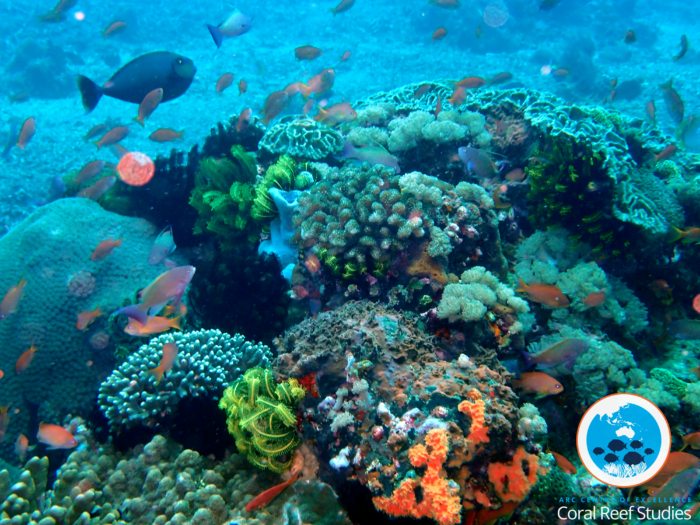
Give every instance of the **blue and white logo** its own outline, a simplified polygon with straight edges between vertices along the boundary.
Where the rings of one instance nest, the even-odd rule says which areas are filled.
[[[605,483],[619,488],[632,487],[645,483],[661,470],[670,452],[671,440],[670,428],[662,412],[652,403],[643,397],[632,394],[614,394],[601,399],[592,405],[584,415],[579,426],[577,437],[578,452],[583,464],[592,476]]]

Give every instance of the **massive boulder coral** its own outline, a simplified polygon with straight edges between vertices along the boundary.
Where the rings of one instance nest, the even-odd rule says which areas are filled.
[[[305,398],[302,437],[312,441],[321,463],[336,471],[335,480],[356,477],[373,492],[375,507],[393,516],[430,517],[439,524],[459,523],[462,510],[513,504],[513,508],[524,499],[540,477],[548,471],[549,465],[534,440],[536,433],[523,432],[516,396],[500,373],[485,366],[477,366],[465,354],[452,362],[439,360],[440,353],[423,330],[418,316],[393,311],[367,302],[349,302],[340,308],[301,323],[276,340],[279,354],[274,367],[283,377],[295,377],[303,384],[314,384],[318,398]],[[538,418],[537,409],[526,414],[529,423]],[[512,480],[506,486],[502,480],[505,471]]]
[[[143,345],[112,373],[100,386],[98,397],[99,404],[113,428],[143,424],[151,426],[172,413],[180,400],[186,396],[219,397],[223,390],[250,368],[269,365],[273,356],[267,346],[246,341],[244,337],[238,334],[232,336],[217,330],[202,330],[183,333],[164,334]],[[149,371],[159,366],[164,345],[173,342],[178,345],[178,356],[170,372],[158,383]]]
[[[89,341],[104,328],[107,316],[98,317],[88,331],[79,331],[76,326],[78,313],[98,307],[105,312],[114,311],[135,298],[135,294],[165,270],[164,266],[151,266],[148,261],[149,252],[160,229],[145,220],[126,217],[106,211],[89,199],[74,198],[59,200],[40,208],[0,240],[0,288],[2,295],[23,276],[28,281],[16,312],[0,322],[0,369],[6,372],[0,384],[0,395],[3,405],[10,405],[10,419],[6,437],[0,449],[6,458],[14,459],[12,447],[18,434],[28,433],[29,413],[24,402],[39,405],[39,419],[57,422],[68,412],[78,413],[90,405],[100,381],[114,366],[113,352],[106,348],[95,350]],[[102,260],[93,261],[90,256],[99,243],[109,237],[116,239],[124,237],[123,243]],[[14,373],[16,360],[33,344],[38,348],[29,367],[19,375]]]

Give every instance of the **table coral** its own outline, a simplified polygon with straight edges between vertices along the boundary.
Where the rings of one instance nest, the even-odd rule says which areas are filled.
[[[4,405],[10,405],[9,425],[0,452],[8,460],[15,461],[16,456],[12,450],[18,434],[28,435],[30,412],[26,404],[38,405],[39,418],[48,422],[55,422],[68,412],[76,413],[90,405],[101,380],[114,368],[114,356],[109,350],[94,350],[89,340],[107,326],[107,316],[98,317],[87,332],[76,330],[77,313],[98,307],[104,312],[112,312],[134,299],[135,294],[164,271],[148,263],[148,255],[157,234],[156,227],[144,220],[120,216],[104,210],[97,204],[87,199],[60,199],[40,208],[0,240],[0,289],[4,291],[17,284],[23,274],[28,282],[16,312],[3,321],[0,327],[0,340],[3,350],[0,360],[0,368],[6,372],[0,384],[0,395]],[[125,236],[124,245],[99,262],[90,260],[90,256],[97,245],[107,237],[118,238]],[[31,364],[21,375],[11,373],[19,356],[34,344],[39,348]]]
[[[260,149],[273,153],[291,155],[292,157],[311,160],[322,160],[343,150],[343,140],[340,133],[324,124],[303,116],[288,116],[281,119],[267,130],[259,144]]]
[[[269,365],[272,356],[267,346],[246,341],[243,336],[225,334],[218,330],[202,330],[189,332],[166,334],[153,339],[147,344],[143,345],[112,373],[100,386],[98,397],[99,404],[113,428],[143,424],[153,426],[158,421],[172,413],[180,400],[186,396],[202,396],[217,397],[249,368]],[[178,357],[169,373],[157,384],[148,371],[159,366],[163,345],[174,342],[178,345]]]

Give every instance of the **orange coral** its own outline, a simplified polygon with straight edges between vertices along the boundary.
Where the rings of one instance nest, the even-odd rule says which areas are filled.
[[[527,453],[521,445],[517,450],[510,464],[496,463],[489,464],[487,472],[490,481],[494,487],[496,493],[503,502],[519,502],[523,501],[537,481],[539,466],[539,457],[535,455]],[[526,474],[522,464],[527,463],[528,468]]]
[[[473,389],[467,394],[471,401],[463,400],[458,406],[458,410],[471,418],[471,425],[469,439],[473,444],[485,443],[489,443],[488,430],[485,424],[485,403],[482,398],[481,394],[477,389]]]
[[[461,522],[461,506],[458,487],[450,484],[446,477],[441,476],[442,468],[449,452],[449,437],[445,429],[433,429],[426,434],[425,445],[419,444],[415,445],[409,449],[408,456],[411,463],[414,467],[421,467],[426,466],[426,471],[422,478],[407,478],[395,489],[390,498],[382,496],[374,497],[373,501],[377,509],[383,511],[391,516],[408,516],[416,518],[429,517],[435,520],[439,525],[455,525]],[[415,490],[419,485],[422,490],[422,501],[417,504]]]

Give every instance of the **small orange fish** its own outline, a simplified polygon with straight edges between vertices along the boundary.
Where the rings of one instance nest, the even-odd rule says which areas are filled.
[[[435,119],[437,120],[438,117],[442,110],[442,106],[441,99],[440,95],[438,94],[435,111],[434,112]]]
[[[181,302],[176,303],[178,304],[171,304],[166,306],[163,311],[163,315],[167,317],[174,314],[178,314],[181,318],[182,317],[186,316],[188,310],[186,306]]]
[[[78,314],[77,329],[82,331],[86,329],[96,318],[104,314],[100,309],[99,304],[94,311],[84,311]]]
[[[169,318],[159,316],[149,317],[145,325],[140,323],[134,319],[130,319],[130,322],[124,330],[129,335],[140,337],[146,337],[167,331],[171,328],[181,330],[179,316],[171,319]]]
[[[671,231],[667,238],[667,242],[675,242],[681,239],[683,244],[695,243],[700,242],[700,228],[696,227],[691,227],[684,231],[677,228],[671,225]]]
[[[673,79],[671,79],[665,83],[658,85],[662,89],[665,105],[667,110],[672,119],[678,124],[682,123],[684,116],[684,102],[678,92],[673,86]]]
[[[352,53],[348,50],[349,51],[345,51],[343,55],[342,55],[339,63],[342,63],[350,59]]]
[[[304,100],[308,99],[311,94],[322,94],[333,87],[335,79],[335,73],[333,69],[324,69],[318,74],[311,78],[305,85],[301,83],[300,90]]]
[[[184,129],[178,132],[169,128],[160,128],[149,135],[149,140],[159,143],[171,142],[177,140],[184,140],[183,137]]]
[[[290,101],[290,97],[284,90],[282,91],[274,92],[267,97],[264,108],[262,112],[265,115],[262,121],[265,125],[269,125],[270,121],[276,117],[280,112],[286,108]]]
[[[458,0],[430,0],[429,3],[431,5],[442,8],[452,10],[459,8],[461,5]]]
[[[421,84],[416,90],[414,93],[414,98],[419,98],[429,91],[430,87],[431,87],[430,84]]]
[[[506,174],[505,179],[512,182],[520,182],[524,180],[526,175],[523,169],[519,168],[515,168]]]
[[[590,308],[593,308],[601,305],[607,300],[607,295],[605,291],[600,291],[598,292],[593,292],[588,294],[582,301],[583,304]]]
[[[68,449],[76,447],[78,444],[76,439],[69,431],[58,425],[50,424],[46,424],[42,422],[39,426],[37,437],[38,441],[47,445],[49,449]]]
[[[118,34],[126,29],[127,23],[122,21],[115,21],[108,26],[105,30],[100,31],[104,39]]]
[[[562,308],[567,307],[571,304],[568,299],[559,288],[553,285],[549,285],[538,283],[527,284],[518,276],[518,286],[515,291],[525,293],[529,295],[530,300],[540,303],[553,308]]]
[[[242,79],[238,82],[239,96],[247,92],[248,87],[246,81]]]
[[[696,450],[700,449],[700,432],[695,432],[682,436],[682,440],[684,444],[680,451],[684,450],[689,445],[692,449]]]
[[[20,93],[9,94],[8,97],[9,101],[10,99],[10,104],[18,103],[22,103],[27,101],[31,98],[30,97],[26,92],[18,92]]]
[[[124,126],[119,126],[111,129],[97,141],[92,143],[98,147],[98,151],[104,146],[109,146],[117,143],[124,139],[129,133],[129,128]]]
[[[637,40],[635,32],[632,30],[628,30],[625,35],[624,40],[623,38],[624,43],[628,44],[632,44],[633,43]]]
[[[8,412],[9,406],[2,406],[0,409],[0,444],[4,441],[8,426],[9,422],[9,414]]]
[[[98,200],[111,189],[116,182],[116,177],[112,176],[100,178],[93,186],[81,190],[76,196],[81,197],[88,198],[94,201]]]
[[[618,83],[618,78],[613,78],[610,85],[610,89],[613,90],[615,89]]]
[[[63,13],[59,12],[54,9],[48,11],[42,15],[38,15],[39,22],[57,23],[65,20],[65,16]]]
[[[305,60],[312,60],[319,57],[323,54],[323,51],[320,49],[310,45],[309,45],[299,47],[294,50],[295,55],[298,61]]]
[[[321,268],[321,264],[319,259],[315,254],[311,253],[305,257],[304,261],[304,265],[307,270],[313,275],[319,272]]]
[[[357,114],[349,102],[342,102],[332,106],[326,110],[320,107],[318,108],[318,112],[314,119],[315,121],[320,122],[332,127],[337,125],[351,122],[357,118]]]
[[[655,161],[660,162],[668,159],[674,156],[678,149],[678,147],[674,145],[668,145],[664,150],[655,156]]]
[[[487,84],[486,80],[480,77],[473,76],[462,79],[456,85],[465,89],[475,89],[483,86]]]
[[[39,349],[33,345],[29,349],[22,353],[20,357],[16,360],[15,370],[17,375],[25,371],[29,367],[31,363],[35,353]]]
[[[178,350],[176,343],[167,343],[163,345],[163,352],[161,360],[158,367],[147,371],[154,376],[156,380],[156,385],[158,385],[164,375],[170,371],[177,358]]]
[[[477,28],[475,34],[476,38],[481,38],[481,37],[483,33],[483,23],[481,23]]]
[[[115,241],[110,237],[100,242],[96,248],[93,251],[90,257],[91,261],[98,261],[103,259],[113,252],[114,248],[122,246],[122,242],[124,238],[120,238]]]
[[[15,446],[15,452],[18,456],[21,463],[25,460],[28,447],[28,440],[24,434],[19,434],[16,441]]]
[[[163,96],[163,88],[157,88],[147,94],[139,105],[138,116],[133,118],[133,120],[139,123],[143,127],[145,127],[145,120],[148,119],[158,106],[162,100]]]
[[[36,131],[36,121],[34,117],[28,117],[24,122],[21,128],[16,145],[19,149],[24,149],[32,138]]]
[[[19,303],[23,296],[24,289],[28,281],[22,276],[18,284],[9,288],[5,295],[0,303],[0,320],[3,320],[15,312]]]
[[[553,70],[552,70],[551,74],[555,76],[556,77],[562,78],[567,77],[570,73],[569,69],[559,67]]]
[[[554,456],[557,466],[567,474],[576,475],[577,471],[576,467],[567,459],[563,456],[550,450],[550,454]]]
[[[105,131],[107,126],[104,124],[97,124],[90,129],[83,138],[86,142],[93,138],[94,138],[101,134]]]
[[[674,56],[673,58],[674,62],[676,62],[685,56],[686,53],[689,47],[689,43],[686,35],[682,35],[681,38],[680,47],[681,45],[681,50],[678,55]]]
[[[297,469],[288,480],[273,487],[263,492],[254,498],[246,505],[245,509],[248,513],[263,508],[273,500],[288,487],[292,485],[297,479],[301,473],[301,469]]]
[[[554,378],[542,372],[525,372],[520,375],[520,379],[514,381],[513,384],[515,388],[522,391],[527,394],[536,394],[535,399],[540,399],[550,395],[558,395],[564,391],[563,386]]]
[[[355,3],[355,0],[342,0],[335,8],[328,9],[333,13],[334,18],[338,14],[347,11],[353,7]]]
[[[216,84],[216,91],[221,95],[226,89],[232,85],[234,77],[233,73],[228,72],[223,74],[218,80]]]
[[[238,117],[236,124],[236,131],[240,133],[244,131],[248,126],[252,116],[252,112],[251,108],[245,108]]]
[[[494,76],[490,81],[488,85],[490,86],[502,84],[508,82],[513,79],[514,75],[509,72],[501,72]]]
[[[78,173],[73,181],[75,184],[79,185],[90,180],[100,173],[101,173],[105,166],[105,161],[99,160],[95,160],[84,165]]]
[[[447,30],[443,27],[441,27],[436,30],[435,31],[432,36],[432,41],[440,40],[444,39],[447,34]]]
[[[451,98],[446,100],[455,108],[459,107],[465,102],[466,98],[466,93],[465,88],[461,86],[457,86],[453,92]]]

